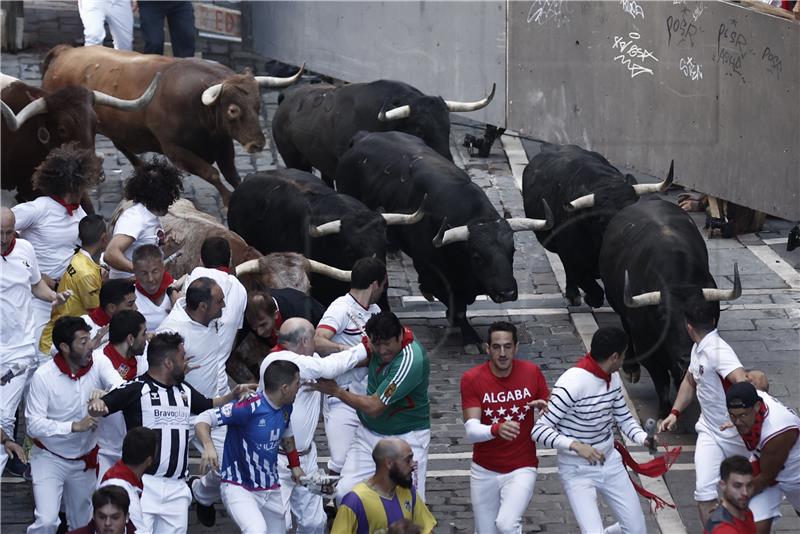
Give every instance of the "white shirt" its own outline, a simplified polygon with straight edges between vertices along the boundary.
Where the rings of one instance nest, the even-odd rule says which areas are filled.
[[[167,317],[172,307],[172,302],[168,295],[164,294],[161,304],[157,305],[148,297],[136,289],[135,294],[137,310],[146,318],[146,330],[149,332],[155,332]]]
[[[203,267],[196,267],[187,278],[184,287],[184,292],[188,285],[198,278],[205,277],[213,279],[221,288],[224,294],[225,306],[222,311],[222,316],[218,320],[220,353],[225,354],[225,361],[220,368],[220,374],[218,378],[218,391],[227,391],[228,376],[224,364],[232,351],[238,330],[243,327],[245,310],[247,303],[247,291],[237,278],[220,270]]]
[[[54,279],[59,279],[65,271],[77,247],[80,243],[78,236],[78,227],[80,220],[86,216],[85,211],[80,206],[70,217],[63,206],[48,196],[43,196],[32,201],[19,204],[11,208],[15,215],[17,232],[32,245],[35,251],[40,271]]]
[[[98,444],[101,450],[113,451],[118,454],[121,454],[122,443],[127,432],[126,424],[125,423],[123,413],[120,411],[101,418],[96,431]],[[96,365],[102,359],[121,376],[119,377],[124,381],[124,373],[115,368],[113,364],[103,351],[107,343],[103,343],[100,347],[93,352],[93,359]],[[135,357],[137,364],[137,376],[144,374],[148,369],[148,363],[145,355],[140,355]]]
[[[39,367],[32,377],[26,399],[26,411],[27,433],[32,437],[40,440],[48,450],[66,458],[76,459],[90,452],[97,444],[97,433],[92,431],[72,433],[72,423],[82,420],[88,413],[88,403],[91,393],[97,389],[107,390],[117,386],[123,382],[120,376],[113,368],[107,359],[95,361],[89,371],[81,377],[74,380],[60,370],[52,358]]]
[[[124,489],[127,493],[130,501],[129,508],[129,519],[133,524],[137,531],[145,531],[140,501],[141,495],[141,490],[127,481],[117,478],[110,478],[102,483],[97,487],[105,487],[111,485],[118,486]]]
[[[786,431],[794,429],[800,431],[800,417],[793,411],[765,392],[756,391],[768,409],[762,425],[760,440],[752,454],[754,458],[760,459],[763,448],[769,440]],[[779,483],[800,484],[800,439],[798,439],[790,450],[787,458],[782,468],[778,473],[776,479]]]
[[[360,344],[362,339],[364,325],[374,315],[380,313],[380,308],[374,303],[365,308],[349,293],[332,302],[325,312],[317,327],[335,332],[330,341],[341,344],[352,346]],[[337,383],[342,387],[347,387],[352,393],[366,395],[368,369],[364,367],[353,370],[337,378]]]
[[[207,327],[193,320],[187,313],[185,309],[186,304],[185,297],[178,300],[170,313],[156,332],[177,332],[184,338],[184,346],[187,358],[192,357],[190,364],[200,366],[186,374],[185,381],[203,395],[211,399],[227,394],[230,390],[226,381],[221,389],[219,382],[220,374],[225,374],[225,364],[229,356],[222,344],[223,339],[218,324],[218,320],[211,321]]]
[[[691,350],[690,363],[688,370],[696,382],[696,395],[701,409],[701,413],[695,428],[698,432],[702,430],[711,434],[728,438],[737,438],[738,434],[735,428],[729,428],[723,431],[719,430],[720,426],[729,421],[723,382],[728,375],[742,365],[732,348],[720,336],[716,329],[704,336],[699,344],[694,344]]]
[[[33,246],[26,240],[18,238],[11,253],[4,258],[0,258],[0,359],[7,364],[5,356],[10,353],[12,349],[35,343],[35,326],[33,312],[31,308],[32,293],[30,287],[42,280]]]
[[[143,245],[148,244],[160,245],[160,238],[164,233],[160,218],[148,210],[142,203],[135,203],[121,214],[114,227],[114,235],[122,234],[130,237],[135,240],[124,252],[126,259],[132,260],[133,251]],[[130,277],[131,273],[118,270],[109,266],[109,279]]]
[[[300,371],[300,380],[316,380],[320,378],[333,379],[351,369],[367,356],[366,349],[362,343],[353,348],[321,358],[316,352],[313,356],[300,355],[287,350],[268,354],[261,363],[259,370],[259,388],[262,392],[264,388],[263,377],[269,364],[276,360],[283,360],[290,361],[296,364]],[[318,422],[321,403],[321,393],[306,387],[301,387],[293,404],[291,419],[291,427],[294,433],[297,451],[306,451],[312,444],[315,430]]]

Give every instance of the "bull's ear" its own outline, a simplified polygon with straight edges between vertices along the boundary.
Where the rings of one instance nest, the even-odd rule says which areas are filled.
[[[626,184],[631,186],[639,184],[635,177],[632,174],[628,173],[624,175],[625,182]]]

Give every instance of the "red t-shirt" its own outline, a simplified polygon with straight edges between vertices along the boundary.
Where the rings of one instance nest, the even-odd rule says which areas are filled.
[[[751,510],[747,509],[744,520],[740,520],[725,510],[723,511],[719,510],[720,506],[715,511],[710,518],[709,523],[704,531],[705,534],[755,534],[756,532],[754,517]]]
[[[491,371],[488,362],[469,370],[462,376],[461,385],[462,409],[478,407],[481,409],[481,423],[487,425],[513,420],[520,422],[520,433],[517,438],[510,442],[498,437],[488,441],[474,444],[473,449],[473,461],[486,469],[500,473],[507,473],[523,467],[538,467],[535,443],[530,436],[534,421],[533,410],[526,404],[537,399],[548,399],[549,391],[546,381],[538,366],[530,361],[515,359],[511,375],[503,378],[495,376]]]

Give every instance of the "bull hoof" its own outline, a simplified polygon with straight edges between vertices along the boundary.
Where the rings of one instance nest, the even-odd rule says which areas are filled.
[[[626,380],[631,383],[638,383],[640,379],[641,375],[640,369],[636,369],[634,372],[623,371],[623,374]]]
[[[581,297],[579,294],[574,296],[569,296],[569,295],[566,297],[568,301],[570,306],[582,306]]]
[[[590,296],[588,293],[584,295],[584,300],[587,305],[593,308],[598,308],[603,305],[604,299],[602,293],[599,297],[595,296]]]
[[[430,293],[427,293],[423,292],[422,294],[425,299],[430,302],[434,302],[436,300],[434,295]]]
[[[482,350],[479,344],[464,344],[463,349],[464,353],[468,355],[478,355],[482,354]]]

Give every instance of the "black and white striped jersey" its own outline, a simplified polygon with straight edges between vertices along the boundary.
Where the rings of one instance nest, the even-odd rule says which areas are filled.
[[[190,415],[197,415],[213,407],[213,401],[199,393],[187,383],[165,386],[154,379],[147,373],[133,380],[125,383],[102,397],[111,413],[122,411],[127,429],[142,426],[156,430],[160,436],[160,448],[158,462],[147,474],[177,479],[184,478],[188,473],[188,448],[191,428]]]
[[[613,448],[613,425],[615,424],[635,443],[642,444],[647,435],[629,411],[621,389],[621,383],[618,373],[614,373],[609,384],[584,369],[573,367],[565,372],[557,381],[551,392],[547,411],[542,414],[535,424],[531,436],[540,446],[557,449],[561,452],[576,454],[568,449],[574,440],[593,446],[605,454]]]

